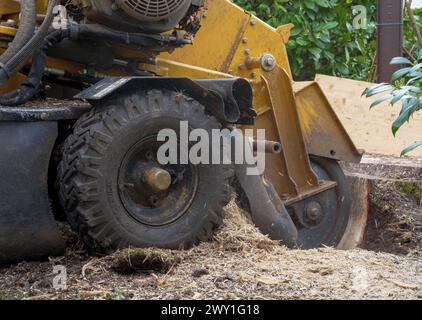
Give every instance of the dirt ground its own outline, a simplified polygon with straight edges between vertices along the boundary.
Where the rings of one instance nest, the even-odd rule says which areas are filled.
[[[23,263],[11,268],[0,269],[0,299],[300,299],[422,299],[422,210],[419,205],[420,189],[413,190],[413,184],[401,184],[391,180],[375,181],[371,197],[371,217],[364,249],[341,251],[330,248],[306,251],[288,250],[264,236],[252,225],[233,201],[227,206],[225,223],[212,242],[204,243],[190,251],[180,252],[160,250],[127,250],[108,257],[92,257],[87,254],[75,236],[67,230],[69,248],[66,255],[43,263]],[[52,285],[54,277],[53,268],[60,265],[67,268],[67,290],[55,290]]]
[[[371,217],[369,223],[365,245],[366,250],[381,251],[401,255],[422,253],[422,208],[416,199],[420,199],[420,186],[418,189],[416,184],[408,182],[376,181],[373,185],[373,189],[371,199]]]

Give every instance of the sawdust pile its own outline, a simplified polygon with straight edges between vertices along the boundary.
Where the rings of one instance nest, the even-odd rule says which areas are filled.
[[[14,267],[0,270],[0,298],[5,299],[269,299],[391,299],[401,298],[408,299],[422,298],[422,263],[418,255],[403,256],[359,250],[349,251],[339,251],[329,248],[307,251],[289,250],[264,236],[251,224],[239,208],[233,202],[228,205],[224,227],[219,231],[213,242],[205,243],[188,251],[148,250],[126,250],[107,257],[91,257],[79,249],[77,245],[70,249],[66,256],[53,259],[44,263],[22,263]],[[52,285],[54,277],[53,268],[59,264],[67,267],[67,290],[55,290]]]
[[[247,213],[243,212],[236,204],[233,200],[226,208],[226,217],[224,223],[224,227],[215,235],[215,241],[219,249],[231,252],[241,252],[250,251],[256,249],[263,249],[269,251],[280,245],[277,241],[270,240],[267,236],[263,235],[251,222]]]

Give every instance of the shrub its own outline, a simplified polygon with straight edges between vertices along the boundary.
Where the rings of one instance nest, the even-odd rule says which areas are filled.
[[[363,94],[368,97],[384,94],[383,96],[372,103],[371,108],[376,106],[385,101],[389,101],[391,106],[393,106],[399,102],[403,103],[398,118],[393,122],[392,129],[394,136],[402,126],[411,119],[412,115],[422,109],[422,50],[420,50],[414,62],[404,57],[400,57],[394,58],[391,62],[391,64],[400,65],[405,65],[405,67],[395,72],[392,76],[392,80],[394,84],[383,83],[366,89]],[[402,156],[412,151],[416,148],[422,145],[422,141],[418,141],[402,151]]]
[[[292,37],[287,46],[293,74],[296,80],[312,80],[317,73],[346,77],[359,80],[367,80],[373,74],[376,45],[376,1],[370,0],[353,1],[349,0],[297,0],[293,1],[279,0],[235,0],[236,3],[275,27],[292,22],[296,26],[292,31]],[[357,30],[352,26],[356,14],[352,7],[357,4],[367,7],[368,22],[366,29]]]

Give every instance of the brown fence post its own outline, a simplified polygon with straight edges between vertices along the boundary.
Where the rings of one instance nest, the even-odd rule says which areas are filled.
[[[391,76],[396,70],[400,69],[400,66],[390,65],[391,59],[398,56],[402,56],[403,23],[403,0],[378,0],[378,51],[377,55],[378,77],[378,82],[391,82]]]

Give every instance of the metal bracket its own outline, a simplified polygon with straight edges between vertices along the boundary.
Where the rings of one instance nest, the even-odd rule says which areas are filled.
[[[281,169],[288,175],[281,178],[286,179],[285,183],[288,187],[288,195],[296,196],[306,190],[319,187],[318,179],[312,169],[300,122],[293,90],[290,77],[285,70],[278,66],[273,71],[265,73],[262,76],[268,88],[272,105],[272,110],[274,117],[283,151],[281,155],[283,159],[284,168]]]

